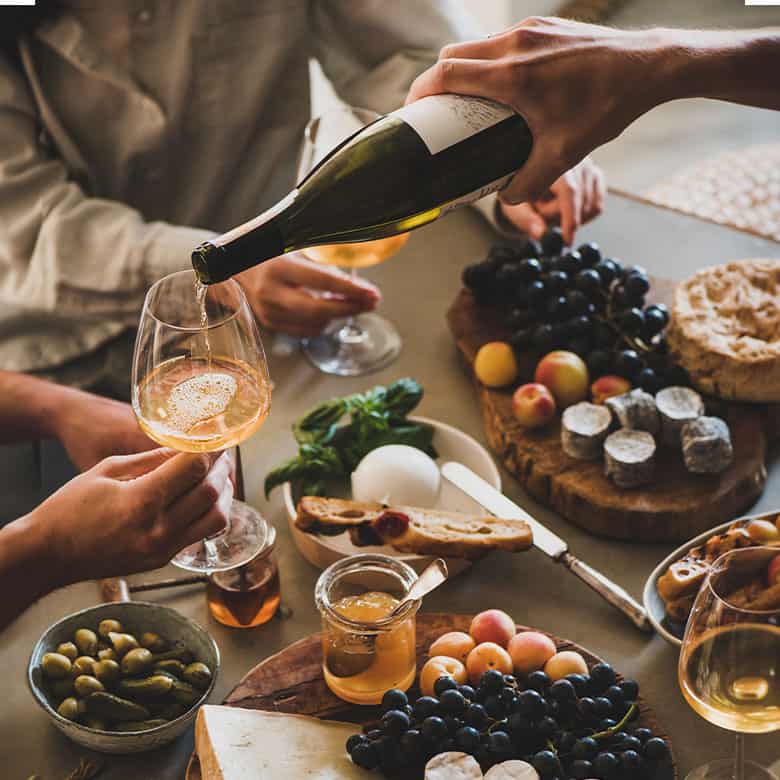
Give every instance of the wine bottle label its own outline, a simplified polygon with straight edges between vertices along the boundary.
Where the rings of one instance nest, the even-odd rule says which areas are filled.
[[[414,130],[425,144],[431,154],[435,154],[467,138],[512,116],[514,112],[506,106],[487,99],[451,94],[428,96],[397,110],[390,115],[401,119]]]
[[[488,195],[501,189],[508,184],[514,175],[513,173],[493,181],[474,191],[448,202],[441,207],[439,216],[443,216],[459,206],[475,202]]]

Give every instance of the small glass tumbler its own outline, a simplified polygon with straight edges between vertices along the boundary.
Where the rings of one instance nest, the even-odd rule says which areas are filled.
[[[322,573],[315,588],[315,600],[322,617],[323,675],[330,690],[341,699],[355,704],[379,704],[386,690],[393,688],[408,689],[414,682],[416,671],[416,614],[421,601],[408,602],[396,615],[389,615],[394,606],[404,598],[417,578],[415,571],[403,562],[385,555],[366,554],[348,557],[333,564]]]

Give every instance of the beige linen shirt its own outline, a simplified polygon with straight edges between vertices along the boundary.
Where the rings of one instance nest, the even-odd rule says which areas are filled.
[[[20,43],[18,64],[0,56],[0,367],[10,370],[50,370],[92,351],[136,324],[146,288],[161,276],[189,266],[190,250],[207,237],[242,222],[267,208],[291,189],[302,132],[310,114],[309,58],[317,58],[343,101],[385,113],[399,106],[415,76],[434,61],[443,43],[474,36],[475,31],[457,3],[444,0],[67,0],[65,13],[45,23]]]

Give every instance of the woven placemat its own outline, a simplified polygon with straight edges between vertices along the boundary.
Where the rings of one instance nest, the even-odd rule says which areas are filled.
[[[764,144],[741,150],[728,152],[688,167],[667,181],[657,184],[641,197],[643,201],[768,239],[780,242],[780,144]]]

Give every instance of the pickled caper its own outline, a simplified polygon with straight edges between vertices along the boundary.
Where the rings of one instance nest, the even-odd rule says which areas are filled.
[[[95,660],[89,656],[81,655],[73,662],[71,674],[74,679],[81,675],[94,675],[94,668]]]
[[[84,720],[84,725],[91,729],[102,730],[107,730],[107,724],[105,720],[97,717],[87,716]]]
[[[176,678],[161,673],[140,679],[125,679],[120,681],[117,690],[120,695],[132,700],[141,699],[155,699],[164,695],[171,691]]]
[[[79,716],[78,700],[72,696],[63,700],[60,704],[57,709],[58,714],[67,719],[73,721],[77,720]]]
[[[97,635],[91,629],[81,628],[76,631],[74,635],[74,641],[81,655],[95,656],[97,652]]]
[[[109,721],[134,721],[145,720],[150,717],[150,711],[141,705],[106,692],[97,692],[90,695],[86,700],[86,707],[89,715],[103,718]]]
[[[98,650],[98,659],[103,660],[110,660],[117,661],[118,657],[116,653],[113,648],[109,648],[102,650]]]
[[[191,707],[201,696],[201,692],[196,690],[193,686],[186,682],[175,682],[172,687],[172,693],[177,702]]]
[[[168,659],[166,660],[158,661],[154,664],[153,671],[156,672],[165,672],[181,679],[186,667],[179,659]]]
[[[52,694],[57,700],[61,700],[70,696],[73,694],[73,679],[69,677],[64,678],[52,681],[47,685]]]
[[[95,663],[93,673],[96,678],[105,686],[111,686],[119,680],[121,675],[120,666],[115,660],[109,659],[104,659]]]
[[[114,650],[120,658],[130,651],[139,647],[139,643],[133,635],[125,633],[109,632],[109,639]]]
[[[161,653],[156,653],[154,659],[155,663],[166,660],[173,659],[179,660],[186,665],[192,663],[195,659],[194,654],[182,642],[175,642],[171,648]]]
[[[74,683],[74,689],[77,695],[81,697],[86,697],[93,693],[103,691],[105,690],[104,685],[96,677],[88,675],[82,675],[75,678]]]
[[[105,639],[109,639],[110,633],[123,633],[124,631],[123,627],[120,621],[113,619],[104,619],[99,623],[98,630],[99,636]]]
[[[199,688],[204,689],[208,687],[211,681],[212,675],[208,666],[201,662],[193,662],[184,669],[183,676],[184,680]]]
[[[153,655],[147,648],[136,648],[129,651],[122,657],[120,665],[122,673],[131,676],[136,676],[147,673],[151,668],[153,663]]]
[[[78,649],[73,642],[64,642],[57,646],[56,652],[67,657],[72,661],[78,657]]]
[[[141,635],[140,642],[141,646],[148,649],[154,653],[160,653],[165,651],[168,647],[168,642],[155,632],[146,632]]]
[[[41,661],[41,667],[44,675],[50,679],[60,679],[70,675],[72,668],[72,660],[63,654],[50,652],[43,655]]]

